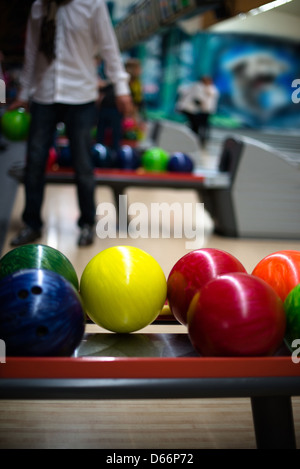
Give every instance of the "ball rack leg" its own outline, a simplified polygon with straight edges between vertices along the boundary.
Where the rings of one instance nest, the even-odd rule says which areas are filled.
[[[296,449],[296,443],[293,414],[292,405],[290,396],[272,396],[268,397],[262,396],[251,397],[251,402],[253,419],[256,439],[257,449]]]

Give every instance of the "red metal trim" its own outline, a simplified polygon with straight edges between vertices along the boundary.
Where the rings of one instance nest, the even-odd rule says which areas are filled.
[[[169,181],[197,181],[202,182],[206,178],[202,175],[197,175],[190,173],[161,172],[152,172],[140,170],[128,170],[96,168],[93,173],[97,176],[113,177],[114,178],[118,177],[123,181],[142,180],[146,180],[153,179]],[[71,176],[74,174],[74,170],[71,168],[64,167],[56,170],[48,170],[47,175]]]
[[[0,364],[0,378],[111,378],[115,379],[122,378],[148,379],[155,378],[221,378],[244,377],[300,377],[300,364],[293,363],[290,357],[286,357],[224,358],[201,357],[181,358],[176,357],[168,358],[138,358],[83,357],[79,358],[51,357],[44,358],[8,357],[6,363]]]

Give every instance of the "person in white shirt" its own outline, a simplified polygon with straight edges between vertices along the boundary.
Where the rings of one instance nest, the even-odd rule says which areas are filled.
[[[205,147],[209,138],[210,126],[210,116],[216,112],[219,96],[219,92],[217,88],[213,83],[211,78],[207,76],[203,76],[201,79],[187,87],[178,90],[179,92],[179,99],[177,103],[177,110],[186,116],[193,131],[198,136],[201,146]]]
[[[133,108],[128,81],[129,77],[122,63],[121,56],[105,0],[36,0],[32,6],[27,24],[24,63],[20,92],[16,101],[11,105],[10,109],[21,107],[29,108],[31,115],[31,125],[27,145],[25,176],[25,207],[22,215],[24,226],[11,243],[12,247],[34,241],[40,237],[43,224],[41,217],[41,210],[44,194],[44,176],[49,150],[52,144],[57,123],[64,121],[67,131],[76,179],[80,216],[78,222],[81,232],[78,242],[78,246],[87,246],[93,242],[94,235],[95,211],[94,190],[95,186],[91,153],[91,129],[95,125],[96,113],[95,103],[98,97],[98,78],[95,57],[100,55],[105,65],[105,72],[114,86],[118,109],[125,115],[130,114]]]

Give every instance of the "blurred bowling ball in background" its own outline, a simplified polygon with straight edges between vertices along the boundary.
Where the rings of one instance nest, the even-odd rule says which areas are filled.
[[[108,147],[102,144],[98,143],[96,143],[96,144],[92,146],[92,157],[93,163],[95,168],[113,168],[116,166],[117,156],[114,151],[113,151]]]
[[[58,157],[58,155],[55,147],[51,147],[49,150],[46,170],[52,170],[57,166],[58,162],[57,163]]]
[[[170,158],[168,164],[168,170],[172,172],[185,172],[189,173],[193,171],[194,167],[194,163],[192,159],[186,154],[181,152],[176,152],[172,154],[171,153]]]
[[[66,135],[66,128],[64,123],[63,122],[59,122],[56,127],[57,136],[60,137],[65,137]]]
[[[3,135],[9,140],[14,141],[21,141],[27,138],[29,130],[30,123],[31,117],[29,113],[23,108],[19,108],[11,111],[6,111],[3,115],[1,121],[1,126]]]
[[[127,132],[126,131],[135,129],[136,125],[136,122],[134,118],[130,117],[127,117],[123,119],[122,125],[123,131]]]
[[[0,279],[1,279],[21,269],[29,269],[33,268],[38,269],[44,269],[56,272],[65,278],[78,290],[79,284],[77,274],[73,266],[67,257],[61,252],[52,247],[40,244],[29,244],[17,247],[6,253],[0,260]]]
[[[140,157],[138,151],[129,145],[123,145],[120,149],[117,156],[117,164],[118,168],[130,170],[134,170],[138,168],[140,165]]]
[[[91,136],[92,140],[96,141],[97,137],[97,126],[94,126],[91,130]]]
[[[72,157],[70,147],[68,143],[58,146],[57,153],[57,164],[61,167],[72,167],[73,163],[72,161]]]
[[[167,171],[168,167],[169,158],[169,154],[163,149],[159,147],[153,147],[146,150],[142,155],[141,160],[143,168],[149,171],[153,171],[162,172]]]
[[[6,352],[8,356],[71,356],[84,335],[85,321],[85,315],[79,294],[70,282],[60,275],[52,271],[40,269],[25,269],[16,272],[0,280],[0,336],[6,345]]]
[[[122,124],[123,138],[129,140],[137,140],[137,123],[135,119],[130,117],[128,117],[123,120]]]

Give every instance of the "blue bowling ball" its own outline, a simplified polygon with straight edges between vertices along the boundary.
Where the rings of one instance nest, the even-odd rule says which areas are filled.
[[[117,162],[118,167],[122,169],[133,170],[137,169],[140,165],[140,159],[139,154],[136,149],[135,149],[129,145],[122,145],[118,153],[118,164]]]
[[[61,145],[63,146],[59,146],[57,152],[57,164],[61,167],[72,167],[73,162],[72,161],[72,157],[70,147],[69,145]]]
[[[114,152],[108,147],[100,143],[96,143],[92,148],[92,156],[94,167],[99,168],[114,168],[116,165],[116,156]]]
[[[172,154],[171,153],[168,165],[168,170],[174,172],[188,172],[188,173],[192,172],[194,168],[194,164],[192,159],[186,154],[182,152],[176,152]]]
[[[79,294],[70,282],[56,272],[40,269],[24,269],[7,276],[0,280],[0,338],[5,341],[7,356],[71,356],[83,337],[85,326],[85,314]]]

